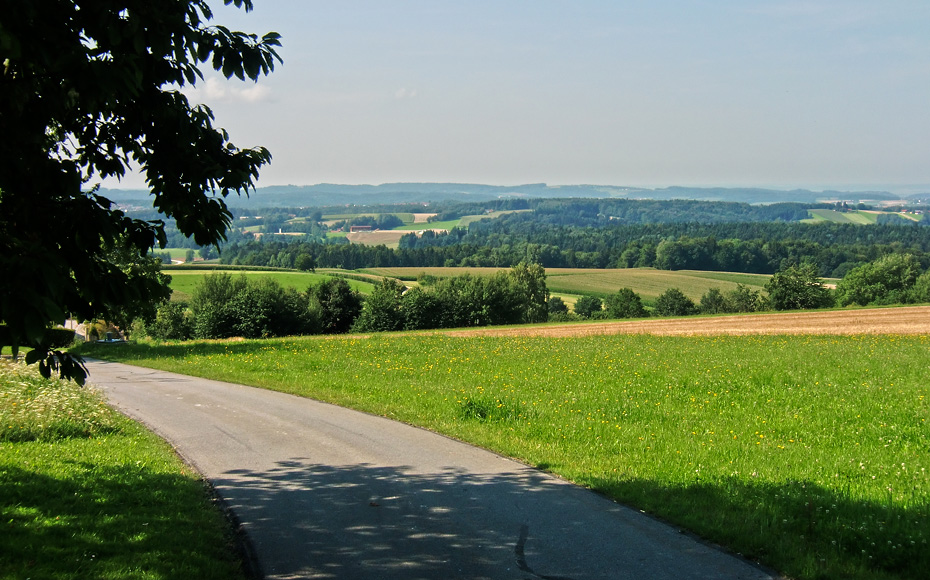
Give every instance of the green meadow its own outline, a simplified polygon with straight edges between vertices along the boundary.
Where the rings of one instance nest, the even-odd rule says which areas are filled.
[[[813,210],[808,210],[810,218],[802,221],[810,223],[826,222],[841,223],[851,223],[863,225],[871,225],[876,223],[879,215],[886,214],[892,214],[911,221],[918,221],[919,216],[915,216],[911,214],[898,212],[864,211],[853,211],[843,212],[826,209],[817,209]]]
[[[328,275],[308,272],[290,271],[277,271],[244,270],[228,272],[234,275],[242,275],[250,277],[260,277],[273,279],[284,287],[288,287],[303,291],[311,284],[317,284],[333,277]],[[195,289],[201,282],[204,276],[212,274],[214,270],[180,269],[173,269],[166,271],[172,278],[170,285],[173,300],[189,300]],[[364,294],[369,294],[374,287],[373,283],[349,278],[348,283],[350,287]]]
[[[367,337],[311,338],[90,347],[86,354],[200,376],[255,385],[319,399],[416,424],[502,453],[559,475],[656,516],[771,567],[794,579],[920,579],[930,568],[930,387],[926,380],[930,350],[928,336],[786,336],[704,337],[602,336],[565,338],[452,336],[410,333]]]
[[[30,371],[6,361],[0,361],[0,515],[3,527],[0,554],[0,579],[71,579],[92,578],[112,580],[200,578],[222,580],[245,578],[232,545],[230,527],[197,474],[183,463],[164,441],[106,406],[100,394],[74,384],[42,379],[33,367]]]

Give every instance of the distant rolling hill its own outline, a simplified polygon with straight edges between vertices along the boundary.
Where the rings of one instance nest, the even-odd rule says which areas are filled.
[[[827,199],[838,199],[856,202],[901,199],[901,196],[882,191],[858,192],[825,191],[817,192],[801,189],[787,191],[756,188],[715,188],[673,187],[654,189],[618,186],[587,185],[550,186],[543,183],[509,186],[445,183],[390,183],[378,185],[355,185],[323,184],[304,186],[280,186],[262,187],[247,197],[232,195],[226,199],[229,206],[243,208],[276,207],[308,207],[342,205],[363,205],[417,203],[448,201],[484,201],[502,198],[617,198],[665,200],[679,199],[740,202],[758,204],[785,202],[812,203]],[[101,194],[118,203],[150,206],[151,201],[146,190],[101,189]]]

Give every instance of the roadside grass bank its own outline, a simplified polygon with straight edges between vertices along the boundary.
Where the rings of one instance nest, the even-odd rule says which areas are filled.
[[[99,394],[71,383],[43,380],[36,371],[8,361],[0,361],[0,520],[3,542],[0,552],[0,578],[111,579],[175,579],[180,578],[245,579],[234,551],[228,523],[212,501],[202,481],[159,438],[107,406]]]
[[[630,335],[559,338],[387,334],[368,337],[313,338],[116,345],[86,348],[84,354],[161,369],[291,392],[420,425],[525,461],[655,515],[774,568],[794,579],[921,578],[930,567],[930,387],[925,379],[930,361],[930,339],[926,336],[790,336],[786,335],[677,337]]]

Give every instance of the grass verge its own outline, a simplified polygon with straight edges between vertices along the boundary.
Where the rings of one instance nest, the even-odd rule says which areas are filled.
[[[704,337],[602,336],[559,339],[531,337],[453,337],[437,335],[377,335],[370,338],[296,338],[259,341],[110,346],[89,351],[93,356],[295,393],[418,424],[528,462],[668,520],[796,578],[919,578],[930,568],[930,387],[925,380],[930,343],[927,336],[790,336]]]
[[[186,467],[166,444],[145,429],[107,407],[100,395],[72,384],[42,379],[36,372],[7,361],[0,361],[0,521],[4,548],[0,552],[0,578],[115,579],[245,578],[234,552],[228,524],[196,474]]]

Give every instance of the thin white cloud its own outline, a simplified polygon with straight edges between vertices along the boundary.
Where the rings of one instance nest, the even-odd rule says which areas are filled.
[[[402,88],[395,91],[394,95],[396,99],[412,99],[417,97],[417,89],[412,89]]]
[[[244,88],[237,86],[243,84],[212,77],[194,88],[189,88],[184,91],[188,98],[194,101],[207,103],[222,102],[257,103],[268,101],[271,95],[271,89],[258,83]]]

